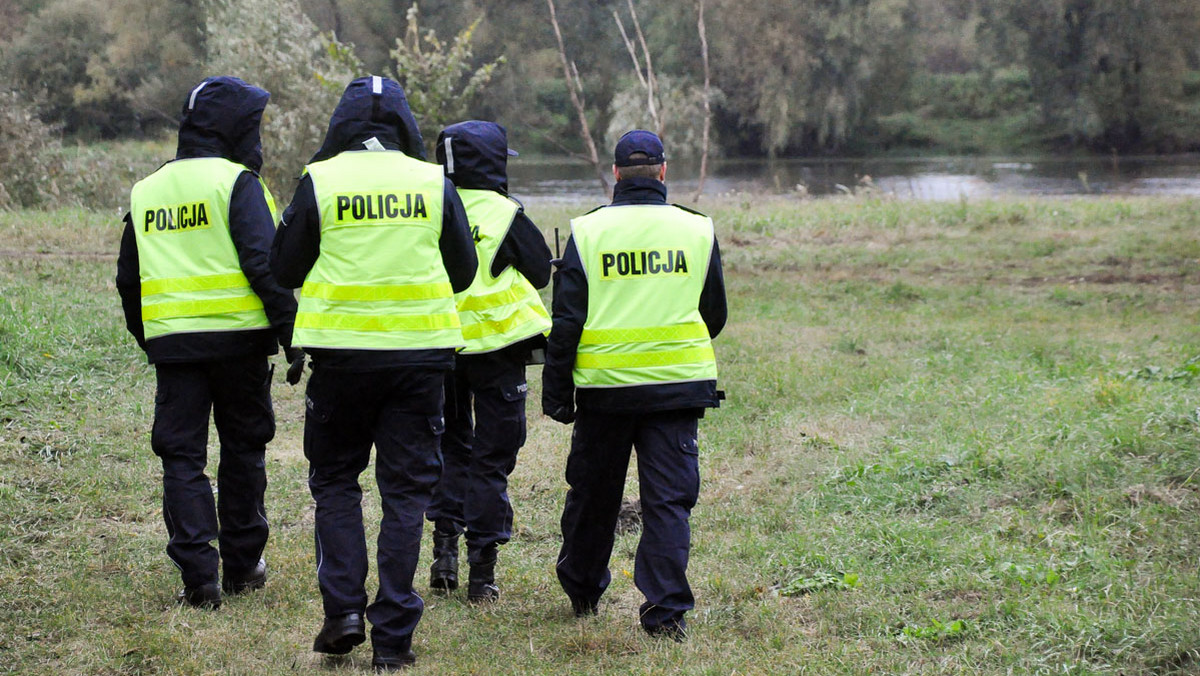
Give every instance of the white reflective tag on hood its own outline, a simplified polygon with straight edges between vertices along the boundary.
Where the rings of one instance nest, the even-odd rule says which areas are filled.
[[[444,147],[446,159],[445,170],[446,175],[453,175],[455,171],[454,162],[454,158],[452,146],[452,137],[448,136],[444,140]]]
[[[195,103],[198,93],[210,82],[206,81],[202,82],[192,90],[191,94],[189,98],[188,109],[190,111],[194,111]]]
[[[369,151],[382,151],[386,150],[385,146],[375,137],[371,137],[363,142],[363,146]]]

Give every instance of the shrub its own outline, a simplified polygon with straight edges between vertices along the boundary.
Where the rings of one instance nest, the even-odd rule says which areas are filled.
[[[320,146],[331,115],[346,85],[364,69],[348,46],[342,44],[332,35],[322,34],[304,14],[296,0],[214,0],[209,7],[207,29],[210,73],[237,76],[270,92],[272,97],[263,118],[264,175],[277,198],[286,203],[304,165]]]
[[[62,125],[67,133],[88,136],[112,134],[129,121],[130,111],[120,101],[105,97],[90,96],[84,104],[79,99],[79,92],[94,85],[96,59],[113,36],[104,30],[105,9],[99,4],[86,0],[55,0],[41,8],[4,52],[3,68],[9,81],[36,101],[41,119]]]
[[[42,122],[38,117],[32,104],[16,92],[0,91],[0,209],[38,207],[58,197],[60,192],[58,183],[62,173],[61,144],[56,129]]]
[[[423,125],[426,150],[430,151],[439,131],[449,124],[466,119],[469,105],[490,81],[494,70],[505,61],[503,57],[473,69],[472,37],[480,21],[476,20],[456,35],[451,43],[443,42],[432,29],[422,32],[419,25],[419,6],[414,2],[406,13],[407,28],[403,39],[397,38],[395,48],[389,53],[395,62],[395,78],[404,87],[410,107],[419,125]]]

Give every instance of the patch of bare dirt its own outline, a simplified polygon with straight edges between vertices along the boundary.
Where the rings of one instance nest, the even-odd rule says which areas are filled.
[[[1023,286],[1032,287],[1045,285],[1072,284],[1086,284],[1109,285],[1121,284],[1150,285],[1155,286],[1188,282],[1188,274],[1183,272],[1171,274],[1142,273],[1136,274],[1105,271],[1103,272],[1081,275],[1068,275],[1041,277],[1025,277],[1018,282]]]
[[[1159,486],[1148,486],[1144,484],[1138,484],[1125,489],[1126,500],[1134,507],[1147,503],[1163,504],[1172,507],[1179,507],[1185,502],[1189,494],[1187,489],[1177,488],[1173,489]]]
[[[117,253],[113,252],[63,251],[48,252],[44,251],[10,250],[0,249],[0,258],[23,259],[73,258],[86,259],[117,259]]]

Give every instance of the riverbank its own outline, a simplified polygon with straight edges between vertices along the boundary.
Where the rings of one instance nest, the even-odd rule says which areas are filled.
[[[698,599],[687,644],[650,640],[637,630],[638,594],[630,578],[637,533],[619,536],[612,563],[614,581],[596,619],[575,620],[553,576],[569,429],[539,415],[539,369],[530,368],[529,438],[511,482],[516,534],[500,559],[501,602],[486,609],[431,595],[415,641],[419,673],[801,673],[828,674],[1183,673],[1193,668],[1199,649],[1200,496],[1195,479],[1200,462],[1200,200],[1111,198],[912,202],[864,197],[816,200],[740,195],[700,203],[716,219],[729,290],[730,323],[715,343],[727,401],[701,422],[702,497],[694,515],[691,578]],[[0,212],[0,430],[0,655],[13,673],[290,673],[327,667],[308,649],[322,619],[312,553],[312,510],[302,453],[303,395],[278,379],[274,391],[279,432],[269,448],[270,580],[265,589],[209,613],[175,606],[178,575],[165,556],[157,463],[148,446],[154,377],[124,329],[112,280],[120,226],[111,212]],[[585,204],[532,202],[529,213],[549,237]],[[360,648],[340,667],[366,670],[370,652]],[[379,515],[373,481],[365,474],[367,515]],[[424,589],[429,555],[427,538],[417,583]]]
[[[757,159],[713,158],[700,199],[696,200],[700,167],[694,162],[668,161],[671,200],[695,206],[748,194],[784,195],[798,199],[846,195],[926,201],[1017,199],[1050,195],[1091,195],[1200,197],[1200,154],[1116,157],[1086,154],[1052,155],[1034,154],[938,155]],[[121,210],[127,208],[129,190],[134,183],[174,156],[174,139],[131,141],[69,146],[51,163],[56,205]],[[511,193],[522,201],[599,202],[605,199],[594,169],[587,163],[567,158],[523,155],[508,162]],[[281,209],[289,202],[295,184],[270,186]]]

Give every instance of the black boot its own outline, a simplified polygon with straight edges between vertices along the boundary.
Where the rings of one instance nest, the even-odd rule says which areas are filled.
[[[178,593],[177,600],[192,607],[214,610],[219,608],[222,602],[221,591],[216,582],[192,587],[186,587]]]
[[[458,585],[458,533],[453,530],[446,530],[435,524],[433,535],[433,560],[430,571],[430,585],[432,589],[446,592],[456,589]]]
[[[350,613],[344,615],[325,618],[322,628],[314,640],[313,647],[313,652],[335,655],[344,655],[350,652],[353,648],[366,640],[365,624],[362,613]]]
[[[468,601],[476,603],[486,603],[498,600],[500,592],[495,583],[495,576],[494,571],[497,558],[498,547],[493,544],[481,550],[473,550],[469,552],[469,574]]]
[[[242,574],[226,574],[222,580],[222,590],[225,594],[237,595],[263,588],[267,579],[267,567],[265,561],[261,557],[255,567],[251,570]]]

